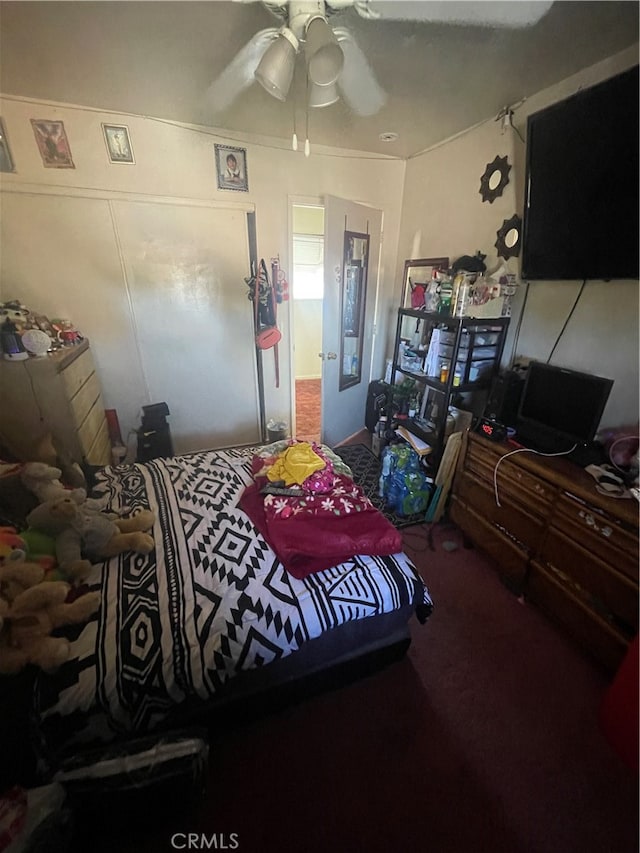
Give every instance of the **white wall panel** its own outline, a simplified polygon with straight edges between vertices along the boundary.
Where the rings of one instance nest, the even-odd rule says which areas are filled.
[[[260,440],[251,305],[244,280],[249,267],[246,216],[242,211],[152,203],[114,202],[115,219],[145,378],[152,403],[166,401],[171,412],[170,421],[176,453]]]
[[[139,424],[140,405],[147,402],[146,393],[108,200],[40,194],[24,194],[5,191],[0,195],[1,213],[1,280],[0,300],[19,299],[33,310],[48,316],[69,318],[90,341],[96,369],[101,381],[105,406],[116,409],[124,432]]]

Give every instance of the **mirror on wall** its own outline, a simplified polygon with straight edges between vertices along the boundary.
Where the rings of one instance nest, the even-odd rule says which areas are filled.
[[[481,178],[481,183],[479,192],[482,196],[482,200],[491,203],[497,198],[503,194],[504,189],[509,182],[509,174],[511,167],[506,156],[504,157],[497,156],[491,163],[487,164],[485,172]]]
[[[424,294],[428,285],[432,278],[433,271],[439,269],[449,269],[449,257],[440,257],[438,258],[410,259],[405,261],[401,303],[402,308],[424,307]]]
[[[516,214],[508,220],[504,220],[502,225],[497,234],[497,239],[494,245],[496,246],[498,256],[508,260],[511,257],[517,257],[520,251],[522,224],[521,218]]]
[[[360,383],[362,375],[362,358],[365,308],[369,251],[369,235],[355,232],[346,231],[344,237],[344,255],[341,300],[340,369],[339,391]]]

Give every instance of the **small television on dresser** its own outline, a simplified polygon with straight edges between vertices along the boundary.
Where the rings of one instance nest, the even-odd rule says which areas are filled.
[[[562,453],[590,446],[596,434],[613,384],[613,380],[545,363],[532,361],[529,365],[517,415],[516,430],[518,441],[527,446],[544,453]]]

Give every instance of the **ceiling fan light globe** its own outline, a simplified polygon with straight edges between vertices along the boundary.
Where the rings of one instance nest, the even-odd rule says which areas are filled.
[[[332,83],[325,86],[321,86],[311,82],[309,94],[309,108],[321,108],[329,106],[335,103],[339,100],[339,93],[336,84]]]
[[[298,41],[293,33],[286,28],[282,28],[275,39],[268,47],[264,53],[254,73],[255,78],[269,94],[281,101],[286,99],[292,81],[295,65],[295,58],[298,46]]]
[[[321,86],[327,86],[336,82],[342,70],[344,62],[344,57],[335,35],[325,18],[319,16],[311,19],[306,29],[306,36],[305,53],[309,78],[314,83]]]

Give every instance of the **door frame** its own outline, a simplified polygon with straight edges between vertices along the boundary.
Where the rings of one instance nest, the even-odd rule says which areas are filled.
[[[297,428],[296,419],[295,358],[294,346],[295,338],[293,299],[293,218],[293,207],[301,206],[325,208],[324,198],[320,196],[308,196],[288,195],[288,248],[289,262],[287,270],[292,286],[288,302],[289,334],[289,377],[290,399],[289,403],[291,415],[291,435],[295,437]]]
[[[361,365],[361,377],[360,382],[345,389],[345,394],[350,396],[349,403],[353,402],[354,392],[364,385],[364,397],[362,401],[363,425],[366,400],[366,391],[371,379],[375,352],[378,341],[377,327],[380,293],[382,249],[383,245],[385,213],[384,208],[367,201],[348,199],[328,193],[325,197],[325,280],[326,272],[327,253],[336,247],[327,239],[327,229],[331,225],[328,198],[333,199],[341,210],[334,210],[333,215],[339,215],[340,222],[344,214],[344,222],[340,231],[340,250],[335,259],[342,280],[344,273],[344,231],[352,228],[370,236],[375,235],[380,244],[375,250],[375,240],[370,243],[366,295],[366,304],[370,306],[370,335],[371,339],[368,358],[365,364]],[[325,338],[325,318],[328,304],[325,300],[323,315],[323,349],[334,349]],[[322,396],[323,413],[329,391],[323,373]],[[322,441],[328,443],[325,427],[325,421],[323,417],[322,430]],[[375,257],[375,276],[373,272],[372,257]],[[328,262],[330,266],[334,264],[334,260],[330,255]],[[348,434],[343,438],[349,438],[357,434],[357,430],[353,434]],[[364,217],[367,222],[366,228],[361,225]],[[365,306],[365,336],[366,334],[366,316],[368,312]],[[377,219],[380,225],[371,227]],[[339,326],[340,321],[338,315],[335,319]],[[326,328],[333,328],[332,323]]]

